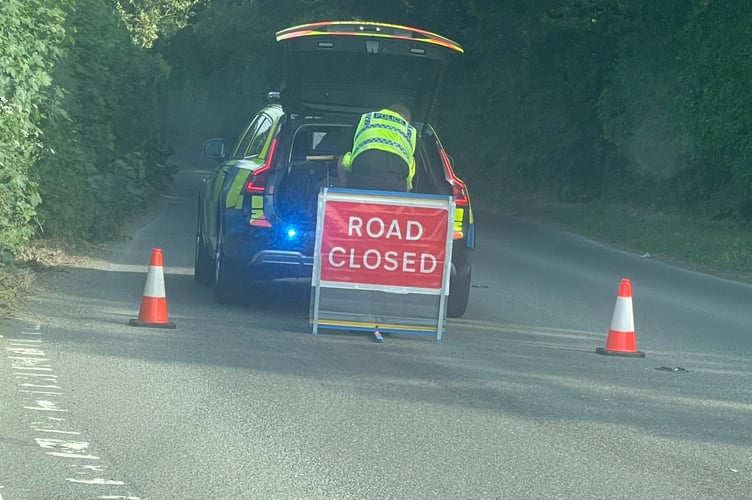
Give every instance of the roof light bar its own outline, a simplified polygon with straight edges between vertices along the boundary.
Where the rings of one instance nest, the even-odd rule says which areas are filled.
[[[346,35],[375,36],[400,39],[407,39],[441,46],[460,53],[464,52],[461,46],[452,40],[440,35],[419,28],[393,24],[374,22],[332,21],[323,21],[295,26],[281,30],[276,33],[276,40],[279,41],[306,36],[325,35]]]

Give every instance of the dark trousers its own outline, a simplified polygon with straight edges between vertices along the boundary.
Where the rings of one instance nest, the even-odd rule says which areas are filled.
[[[353,161],[351,171],[348,177],[347,184],[348,188],[407,192],[406,180],[408,173],[408,167],[404,160],[397,155],[376,149],[372,149],[359,154]]]

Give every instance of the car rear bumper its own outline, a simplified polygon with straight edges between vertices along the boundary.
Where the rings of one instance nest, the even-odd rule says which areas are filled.
[[[255,253],[248,265],[249,272],[254,279],[260,279],[265,280],[287,278],[310,278],[312,274],[313,264],[313,255],[307,255],[300,251],[278,250],[270,250],[266,249]]]
[[[251,266],[272,266],[276,265],[313,267],[313,256],[304,254],[298,251],[272,250],[263,250],[256,253],[253,257],[250,263]]]
[[[227,228],[225,235],[224,248],[225,257],[250,280],[265,280],[289,278],[310,278],[313,270],[313,231],[302,234],[295,239],[287,238],[280,230],[273,227],[257,227],[246,224],[242,215],[233,214],[234,222],[230,217],[226,220]],[[468,247],[465,238],[453,241],[451,275],[464,275],[471,271],[473,249]]]
[[[313,236],[307,232],[291,237],[287,235],[279,228],[250,226],[241,212],[233,213],[227,212],[226,217],[226,228],[223,248],[225,257],[240,272],[244,273],[246,278],[252,280],[264,280],[288,278],[305,278],[311,276],[313,264]]]

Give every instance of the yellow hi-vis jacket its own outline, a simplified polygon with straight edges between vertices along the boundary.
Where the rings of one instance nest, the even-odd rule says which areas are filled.
[[[363,114],[354,135],[353,149],[344,156],[342,164],[345,171],[351,171],[353,160],[361,153],[370,149],[376,149],[395,154],[404,160],[408,167],[407,186],[412,188],[412,180],[415,174],[415,161],[414,157],[417,141],[417,130],[397,113],[388,109],[383,109],[378,111]]]

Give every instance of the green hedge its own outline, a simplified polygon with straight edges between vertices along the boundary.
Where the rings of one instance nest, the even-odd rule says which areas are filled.
[[[161,119],[169,67],[157,52],[136,46],[114,5],[100,0],[57,0],[51,8],[49,0],[4,0],[0,6],[0,129],[0,250],[7,260],[35,235],[91,239],[110,238],[117,235],[123,220],[143,205],[149,193],[164,187],[172,172],[165,165],[166,152]]]
[[[38,162],[36,170],[39,180],[42,203],[39,209],[44,235],[94,239],[110,238],[116,235],[124,219],[144,203],[147,195],[166,174],[160,154],[161,136],[159,108],[168,71],[157,53],[132,45],[129,34],[112,7],[97,0],[77,0],[77,9],[68,16],[68,28],[75,36],[75,41],[55,68],[54,78],[65,90],[61,104],[67,113],[52,116],[43,123],[49,150]]]
[[[30,238],[36,229],[33,221],[40,201],[37,186],[31,171],[38,157],[46,148],[43,131],[39,126],[46,115],[61,112],[57,105],[58,91],[52,84],[52,73],[57,62],[63,54],[67,36],[65,28],[66,10],[71,5],[65,1],[58,2],[59,7],[50,7],[47,0],[4,0],[0,6],[0,68],[0,249],[4,261]]]

